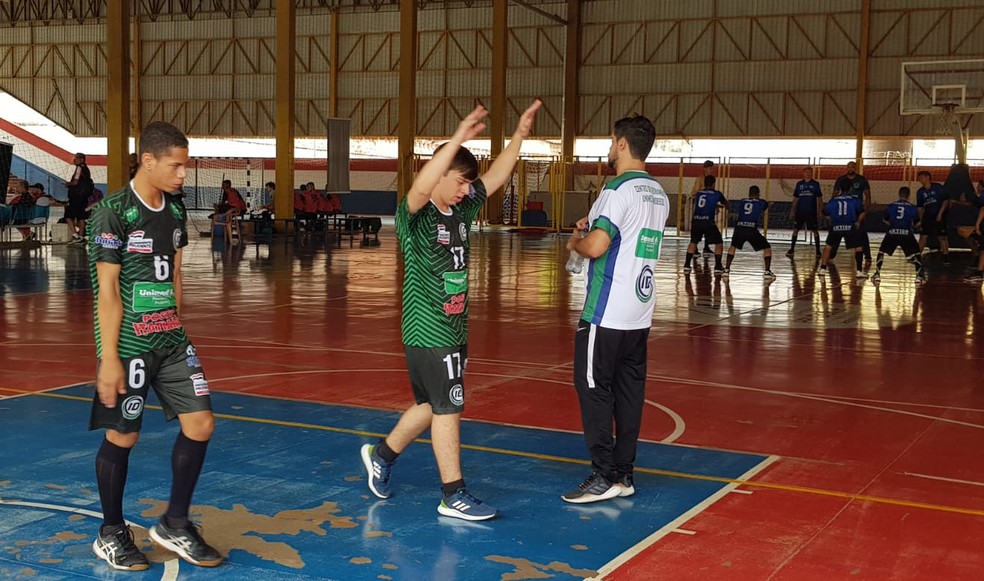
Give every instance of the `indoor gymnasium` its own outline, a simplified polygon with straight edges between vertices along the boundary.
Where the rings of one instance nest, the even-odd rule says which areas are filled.
[[[984,4],[972,0],[8,0],[0,5],[0,276],[0,579],[11,580],[715,580],[979,580],[984,563],[984,408],[984,253]]]

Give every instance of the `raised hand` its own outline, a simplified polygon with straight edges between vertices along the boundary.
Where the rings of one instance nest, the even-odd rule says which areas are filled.
[[[516,128],[515,134],[522,138],[527,137],[531,132],[536,113],[542,105],[542,100],[536,99],[522,114]]]
[[[461,121],[452,139],[452,141],[462,144],[474,138],[486,128],[486,124],[482,120],[487,116],[487,111],[483,106],[479,105],[467,116]]]

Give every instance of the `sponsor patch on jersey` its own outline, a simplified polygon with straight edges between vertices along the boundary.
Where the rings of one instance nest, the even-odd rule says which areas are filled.
[[[640,258],[657,260],[659,259],[661,244],[663,237],[663,232],[655,230],[643,228],[640,232],[637,242],[635,256]]]
[[[466,301],[466,294],[463,293],[452,296],[448,302],[443,305],[445,315],[459,315],[464,313]]]
[[[156,311],[177,306],[174,289],[172,283],[137,282],[133,285],[132,308],[133,312],[143,312]]]
[[[460,239],[463,241],[467,240],[468,235],[468,231],[467,228],[464,223],[460,223],[459,226],[459,231]]]
[[[101,233],[93,238],[93,243],[104,248],[111,249],[118,249],[123,247],[124,243],[119,237],[111,233]]]
[[[444,272],[443,275],[445,293],[449,295],[453,295],[466,292],[468,285],[468,276],[467,271]]]
[[[451,235],[443,224],[437,224],[437,240],[439,244],[445,245],[449,245],[451,241]]]
[[[144,401],[142,396],[130,396],[125,399],[120,406],[123,417],[128,420],[135,420],[141,416],[144,406]]]
[[[178,228],[176,228],[173,233],[173,245],[175,250],[178,250],[180,248],[181,238],[181,230]]]
[[[463,386],[460,384],[456,384],[450,389],[449,394],[449,398],[452,404],[456,406],[462,406],[464,403],[464,395]]]
[[[188,367],[201,367],[200,361],[197,356],[197,352],[193,346],[189,345],[186,351],[187,356],[186,359],[186,363]]]
[[[202,396],[209,395],[209,389],[207,381],[202,373],[197,373],[190,376],[190,378],[193,384],[194,391],[196,396]]]
[[[127,243],[127,251],[136,253],[149,254],[153,252],[153,239],[149,238],[145,238],[145,231],[139,230],[131,233],[128,238]]]
[[[184,328],[174,309],[172,308],[164,311],[150,313],[142,316],[141,320],[132,324],[134,334],[138,337],[153,334],[178,330]]]
[[[650,301],[652,297],[654,289],[653,276],[653,271],[648,265],[644,266],[637,279],[635,287],[636,295],[641,302],[646,303]]]
[[[135,207],[129,207],[124,213],[124,218],[128,223],[132,223],[136,222],[139,217],[139,210]]]

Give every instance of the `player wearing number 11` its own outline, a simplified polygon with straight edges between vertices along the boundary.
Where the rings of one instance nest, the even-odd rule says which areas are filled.
[[[521,116],[510,143],[481,177],[476,158],[462,145],[484,129],[485,108],[477,107],[460,124],[451,139],[436,150],[431,160],[421,168],[414,182],[397,209],[395,225],[405,264],[403,296],[402,336],[415,404],[406,410],[393,430],[376,445],[364,445],[361,450],[362,461],[368,472],[368,487],[376,497],[387,498],[391,495],[389,477],[397,456],[429,428],[441,479],[442,498],[437,510],[441,515],[475,521],[495,518],[497,511],[471,494],[465,485],[461,470],[459,428],[465,400],[464,375],[467,359],[467,345],[469,229],[490,192],[495,192],[510,179],[524,139],[530,133],[540,102],[536,100]]]
[[[824,247],[820,270],[821,276],[826,274],[832,251],[840,246],[842,239],[847,248],[853,250],[857,269],[856,277],[860,279],[866,277],[862,270],[863,262],[862,254],[864,233],[860,231],[860,224],[864,218],[864,212],[861,200],[851,194],[852,183],[848,180],[840,180],[837,185],[837,189],[840,193],[828,202],[823,209],[823,213],[831,218],[831,228]]]
[[[188,244],[185,208],[168,193],[181,190],[188,158],[188,141],[181,131],[168,123],[154,122],[140,134],[138,170],[130,183],[97,204],[88,223],[90,265],[95,303],[95,338],[98,361],[96,388],[89,428],[107,430],[94,464],[104,520],[92,548],[112,569],[137,571],[148,569],[148,560],[135,545],[132,532],[124,519],[122,506],[130,452],[138,440],[148,389],[153,386],[168,420],[179,419],[180,429],[171,458],[173,477],[169,506],[159,522],[150,529],[151,540],[195,565],[213,567],[220,564],[224,558],[201,538],[197,528],[188,521],[188,511],[214,425],[208,386],[194,347],[188,340],[179,317],[182,296],[181,249]]]

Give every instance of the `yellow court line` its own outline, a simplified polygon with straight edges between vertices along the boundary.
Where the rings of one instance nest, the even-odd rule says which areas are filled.
[[[966,508],[903,500],[786,484],[736,479],[658,469],[636,467],[635,472],[667,477],[735,485],[828,497],[852,501],[870,502],[887,505],[980,517],[984,517],[984,510]],[[254,423],[369,437],[385,437],[387,434],[306,423],[215,413],[216,418]],[[571,464],[590,465],[590,461],[584,460],[522,451],[468,444],[460,444],[462,449]],[[89,402],[91,398],[52,393],[39,393],[11,389],[11,391],[46,397]],[[431,440],[421,438],[415,441],[421,443],[431,443]],[[147,405],[146,409],[161,410],[159,406]]]

